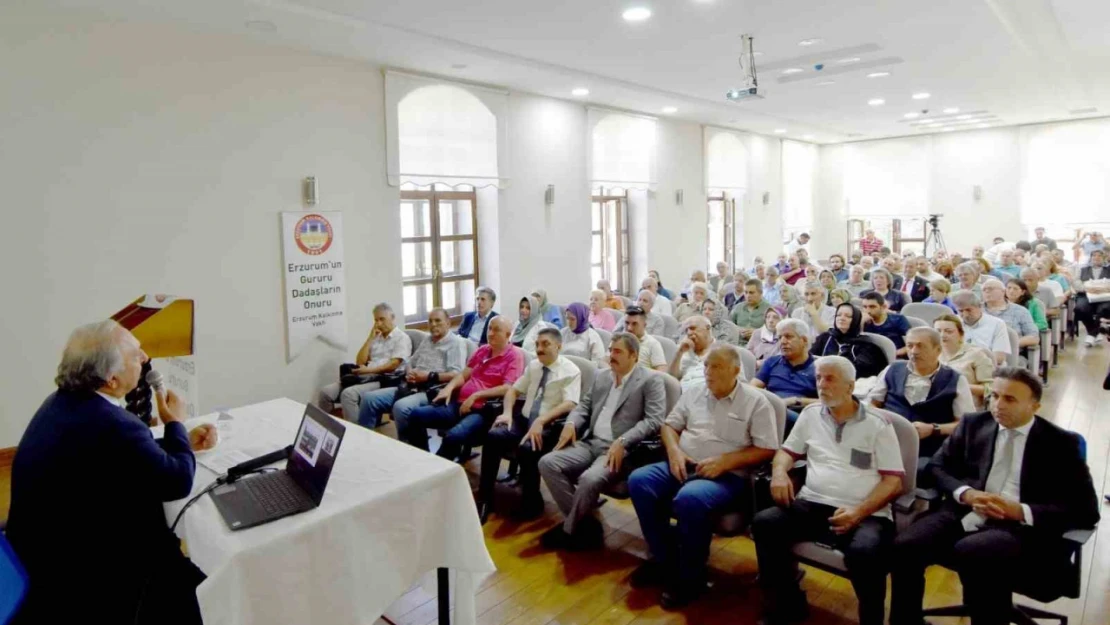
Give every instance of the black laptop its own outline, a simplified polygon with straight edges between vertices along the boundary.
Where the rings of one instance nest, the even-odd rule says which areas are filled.
[[[297,434],[285,469],[247,477],[233,483],[222,485],[211,492],[212,499],[230,529],[240,530],[319,507],[345,432],[345,427],[316,406],[308,403]]]

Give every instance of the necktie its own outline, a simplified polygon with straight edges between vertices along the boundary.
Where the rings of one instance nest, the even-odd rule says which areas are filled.
[[[533,400],[528,417],[531,424],[539,415],[547,381],[550,371],[549,367],[543,367],[541,377],[537,389],[536,395]]]
[[[999,448],[995,454],[984,488],[985,492],[996,494],[1001,494],[1010,475],[1013,457],[1013,440],[1015,432],[1008,429],[1002,429],[1000,435],[1002,439]],[[965,515],[961,522],[967,532],[976,531],[985,523],[986,519],[974,511]]]

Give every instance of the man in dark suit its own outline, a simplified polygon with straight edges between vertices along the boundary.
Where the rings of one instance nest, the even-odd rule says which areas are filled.
[[[1078,294],[1076,299],[1075,310],[1076,319],[1084,325],[1087,332],[1085,340],[1086,346],[1090,347],[1101,341],[1102,337],[1099,331],[1101,319],[1110,318],[1110,301],[1098,302],[1091,302],[1089,297],[1097,293],[1105,295],[1105,290],[1086,284],[1093,280],[1110,279],[1110,267],[1106,263],[1106,251],[1096,250],[1090,253],[1090,264],[1081,269],[1078,281],[1075,287]]]
[[[476,342],[480,345],[485,345],[488,341],[488,333],[489,321],[499,314],[492,309],[496,301],[496,293],[489,287],[482,286],[477,289],[475,302],[477,310],[465,313],[456,331],[458,335]]]
[[[181,499],[191,492],[195,467],[190,438],[197,449],[210,447],[215,441],[215,429],[208,425],[188,433],[181,421],[183,406],[174,393],[156,394],[159,416],[165,424],[165,438],[154,440],[147,426],[123,408],[123,397],[138,385],[142,365],[148,359],[136,339],[113,320],[78,327],[66,344],[56,379],[58,390],[45,400],[24,433],[13,462],[11,508],[7,532],[10,542],[28,571],[31,589],[17,622],[30,624],[71,622],[177,624],[202,622],[194,591],[205,575],[182,554],[178,538],[168,529],[162,502]]]
[[[974,625],[1002,625],[1009,622],[1012,594],[1019,579],[1032,574],[1047,584],[1067,565],[1068,549],[1060,536],[1069,529],[1093,527],[1099,518],[1098,503],[1078,437],[1035,415],[1043,391],[1039,380],[1023,368],[997,369],[991,389],[992,411],[965,415],[929,465],[941,491],[951,496],[941,509],[919,520],[897,535],[893,557],[891,625],[921,625],[925,567],[939,562],[954,568],[960,575],[964,597]]]
[[[625,460],[628,451],[646,439],[657,435],[665,417],[666,399],[663,377],[638,365],[639,341],[630,333],[618,333],[611,340],[609,369],[598,373],[589,392],[568,416],[554,451],[540,459],[539,471],[566,520],[544,536],[545,543],[553,547],[588,548],[601,546],[603,532],[599,521],[590,515],[604,489],[627,472]]]

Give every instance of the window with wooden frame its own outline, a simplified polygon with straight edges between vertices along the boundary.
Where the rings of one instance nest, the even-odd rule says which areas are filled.
[[[866,229],[874,230],[876,237],[884,241],[884,246],[889,247],[893,253],[900,254],[905,250],[912,250],[920,254],[924,249],[927,224],[925,218],[885,218],[878,217],[862,219],[848,219],[848,254],[859,250],[859,241],[863,239]]]
[[[454,321],[474,308],[475,292],[479,282],[476,194],[474,190],[445,190],[447,185],[438,185],[433,189],[412,187],[401,191],[400,212],[402,240],[402,270],[404,322],[411,327],[426,323],[429,311],[437,307],[443,307]]]
[[[736,224],[736,199],[729,193],[723,190],[717,191],[711,190],[707,200],[708,209],[707,232],[707,257],[705,266],[710,275],[716,272],[716,263],[723,261],[728,265],[730,274],[736,270],[737,265],[735,240]]]
[[[592,215],[591,288],[601,279],[608,280],[612,289],[619,294],[628,295],[630,287],[630,266],[628,208],[627,192],[596,188],[592,197]]]

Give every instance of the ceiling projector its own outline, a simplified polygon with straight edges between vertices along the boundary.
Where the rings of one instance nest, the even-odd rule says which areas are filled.
[[[726,92],[726,99],[732,102],[755,99],[763,99],[758,90],[758,83],[754,61],[753,38],[749,35],[742,35],[742,51],[738,60],[741,70],[744,83],[742,87],[731,89]]]

